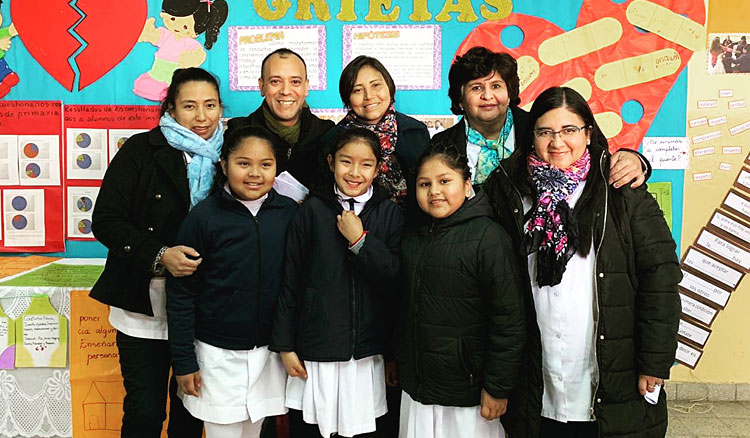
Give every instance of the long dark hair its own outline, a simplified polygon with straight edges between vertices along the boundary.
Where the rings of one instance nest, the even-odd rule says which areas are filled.
[[[601,154],[608,154],[608,141],[597,124],[590,108],[585,99],[576,91],[568,87],[551,87],[541,93],[536,99],[530,111],[528,128],[522,134],[521,144],[525,148],[523,152],[525,158],[533,151],[533,130],[537,120],[549,111],[560,108],[564,108],[579,116],[590,130],[590,143],[587,147],[591,154],[591,163],[586,185],[573,210],[573,215],[576,219],[578,228],[579,242],[577,253],[585,257],[591,248],[594,213],[600,210],[599,205],[605,201],[605,193],[608,184],[600,179],[600,160]]]
[[[209,72],[201,68],[195,67],[178,69],[173,72],[172,78],[165,97],[161,104],[160,116],[161,116],[173,109],[176,105],[176,99],[179,93],[181,86],[188,82],[194,81],[197,82],[206,82],[214,87],[219,97],[219,104],[223,106],[220,95],[219,88],[219,84],[217,78]]]
[[[336,152],[343,148],[348,144],[357,141],[364,143],[371,149],[378,165],[383,161],[381,146],[378,136],[372,131],[365,128],[356,127],[354,128],[347,128],[338,133],[329,147],[326,156],[331,155],[329,156],[335,157]]]
[[[193,16],[195,33],[198,35],[204,32],[206,33],[204,46],[209,51],[217,39],[221,27],[226,21],[228,14],[228,3],[224,0],[210,0],[206,1],[196,0],[163,0],[162,11],[174,16],[181,17]]]

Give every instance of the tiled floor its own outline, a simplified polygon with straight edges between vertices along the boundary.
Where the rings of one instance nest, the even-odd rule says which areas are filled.
[[[672,438],[708,438],[731,437],[750,437],[750,402],[708,402],[692,403],[684,401],[669,401],[669,425],[667,437]]]

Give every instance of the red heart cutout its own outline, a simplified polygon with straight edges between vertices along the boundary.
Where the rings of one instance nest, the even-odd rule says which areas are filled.
[[[637,100],[644,108],[642,119],[632,124],[624,123],[621,132],[609,140],[612,151],[623,147],[637,149],[670,90],[692,55],[692,51],[651,33],[637,30],[626,18],[627,2],[619,4],[609,1],[584,0],[577,22],[578,27],[606,17],[612,17],[620,22],[623,32],[619,40],[612,45],[580,57],[550,67],[539,60],[538,50],[542,42],[565,31],[541,18],[514,13],[504,20],[483,22],[462,42],[457,51],[458,56],[475,46],[483,46],[497,52],[507,52],[517,59],[523,56],[531,56],[539,65],[539,76],[520,93],[522,106],[533,101],[540,92],[551,86],[560,85],[578,77],[586,78],[593,90],[588,102],[594,113],[613,112],[619,115],[623,104],[630,100]],[[680,55],[681,65],[675,73],[655,80],[609,91],[598,88],[595,79],[595,74],[600,65],[666,48],[673,49]],[[701,24],[705,23],[705,8],[703,0],[650,0]],[[517,26],[524,32],[524,40],[518,48],[509,49],[501,41],[500,34],[508,26]]]
[[[115,2],[107,2],[92,0],[78,0],[76,5],[86,15],[79,25],[74,25],[82,16],[69,4],[69,0],[36,0],[32,2],[15,1],[11,3],[11,14],[20,37],[32,57],[56,80],[69,91],[74,91],[75,73],[67,60],[81,45],[67,30],[75,26],[74,31],[89,44],[74,60],[80,72],[78,91],[96,81],[114,67],[128,54],[135,44],[141,32],[147,16],[147,0],[123,0]]]

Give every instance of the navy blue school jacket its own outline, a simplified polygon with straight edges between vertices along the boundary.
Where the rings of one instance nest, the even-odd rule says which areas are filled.
[[[167,277],[167,312],[170,344],[173,356],[173,367],[176,375],[183,375],[198,371],[194,347],[194,338],[211,345],[231,350],[247,350],[268,344],[274,311],[279,294],[287,229],[298,207],[296,202],[271,190],[256,216],[220,186],[212,195],[195,206],[184,220],[175,244],[191,246],[202,256],[202,262],[194,274],[186,277]]]
[[[269,348],[274,351],[295,351],[302,360],[325,362],[358,359],[384,353],[388,336],[386,311],[394,305],[400,254],[399,250],[404,224],[401,208],[388,199],[385,191],[376,187],[372,197],[365,205],[359,216],[368,235],[357,256],[348,249],[348,240],[338,231],[336,218],[343,210],[335,196],[332,182],[314,191],[298,212],[289,229],[281,294],[278,304]]]

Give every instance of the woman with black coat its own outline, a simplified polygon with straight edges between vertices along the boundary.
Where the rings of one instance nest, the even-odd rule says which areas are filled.
[[[190,208],[208,195],[213,179],[223,139],[219,124],[222,110],[217,80],[208,72],[198,68],[176,69],[163,104],[159,127],[129,138],[113,159],[104,177],[93,213],[92,229],[97,239],[109,249],[105,268],[89,295],[110,307],[109,323],[117,330],[116,338],[126,393],[123,404],[122,437],[159,438],[166,415],[167,385],[170,393],[170,417],[168,432],[170,437],[188,438],[202,436],[202,423],[189,415],[176,395],[177,385],[173,376],[170,380],[171,356],[167,339],[165,284],[165,269],[175,277],[191,276],[200,262],[200,255],[192,248],[175,244],[176,235]]]
[[[515,256],[526,266],[528,343],[516,398],[510,398],[508,413],[503,420],[511,437],[664,437],[667,427],[666,393],[659,389],[669,374],[675,356],[680,304],[677,289],[681,276],[675,244],[656,201],[643,186],[634,189],[626,186],[616,189],[608,184],[610,155],[604,139],[585,100],[573,89],[556,87],[541,93],[531,109],[529,130],[519,148],[495,170],[483,189],[491,199],[496,216],[512,237]]]

